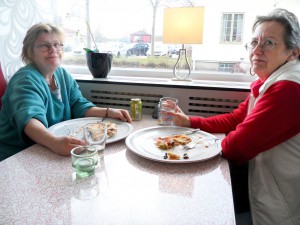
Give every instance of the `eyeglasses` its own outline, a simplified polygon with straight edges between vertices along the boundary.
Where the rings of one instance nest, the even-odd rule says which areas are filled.
[[[36,48],[37,48],[42,51],[45,52],[50,50],[52,46],[57,50],[55,51],[61,51],[64,45],[59,43],[52,43],[54,44],[48,43],[44,43],[42,44],[37,44],[33,46]]]
[[[250,42],[245,45],[246,50],[250,51],[254,50],[258,45],[263,51],[269,51],[273,49],[276,45],[277,45],[279,44],[274,41],[270,40],[266,40],[262,43],[260,44],[259,45],[257,40],[254,40]]]

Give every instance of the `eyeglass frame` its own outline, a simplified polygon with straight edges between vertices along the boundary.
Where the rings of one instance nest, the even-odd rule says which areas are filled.
[[[39,49],[44,52],[48,51],[52,48],[50,47],[55,47],[53,48],[57,51],[62,51],[64,44],[60,43],[52,43],[54,44],[48,43],[40,43],[42,44],[38,44],[32,45],[36,48]]]
[[[264,43],[258,44],[260,43],[256,40],[252,40],[251,42],[246,43],[244,47],[245,47],[247,51],[253,51],[258,45],[262,50],[263,51],[269,51],[273,49],[276,45],[280,45],[278,43],[269,39],[267,39],[262,42]],[[268,46],[267,42],[273,43],[271,47],[266,49],[267,44]],[[255,46],[254,46],[253,42],[257,42]]]

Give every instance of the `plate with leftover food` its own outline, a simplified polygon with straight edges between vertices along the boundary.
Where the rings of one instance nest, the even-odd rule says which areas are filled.
[[[221,142],[216,136],[198,129],[197,130],[189,128],[173,126],[154,126],[156,127],[145,128],[132,133],[126,138],[126,144],[129,150],[140,156],[151,160],[169,163],[188,163],[207,160],[220,154],[221,150]]]
[[[95,117],[84,117],[86,118],[81,118],[64,121],[56,124],[48,128],[48,130],[52,133],[57,136],[70,136],[75,137],[79,139],[84,139],[83,126],[89,123],[96,122],[101,122],[103,118]],[[131,124],[123,121],[114,119],[106,118],[103,122],[107,124],[107,139],[106,143],[112,143],[121,140],[125,138],[132,132],[133,128]]]

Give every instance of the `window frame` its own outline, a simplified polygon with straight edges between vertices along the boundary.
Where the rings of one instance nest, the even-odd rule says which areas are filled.
[[[243,42],[243,31],[245,19],[245,13],[239,12],[233,12],[231,13],[225,12],[221,14],[221,23],[220,30],[221,28],[220,35],[220,43],[234,43],[239,44]],[[227,36],[226,29],[228,29],[226,25],[228,25],[228,21],[227,23],[225,22],[229,20],[224,21],[224,16],[226,15],[230,15],[231,17],[229,29],[230,29],[229,40],[226,40]],[[237,17],[242,16],[242,19],[239,18],[235,19],[236,15]],[[234,35],[236,34],[235,41],[234,39]],[[236,28],[236,32],[234,34],[234,32]],[[240,39],[240,40],[237,39],[241,38]]]

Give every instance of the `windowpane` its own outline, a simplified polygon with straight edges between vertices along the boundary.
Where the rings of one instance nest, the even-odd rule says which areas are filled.
[[[231,63],[220,63],[219,66],[219,71],[226,72],[231,72],[233,68],[233,64]]]
[[[243,21],[243,14],[223,14],[223,28],[222,28],[225,32],[222,33],[221,41],[224,42],[240,42],[242,41]]]
[[[66,39],[64,43],[64,59],[63,64],[74,73],[83,73],[90,74],[87,68],[84,47],[93,49],[97,46],[101,52],[108,52],[114,54],[112,70],[110,74],[123,76],[128,75],[149,76],[145,75],[160,77],[164,74],[172,75],[173,68],[177,60],[179,50],[183,44],[173,44],[163,43],[163,16],[164,8],[185,6],[190,7],[191,1],[164,1],[152,0],[160,4],[154,10],[149,0],[142,1],[138,0],[66,0],[62,1],[54,0],[44,0],[42,1],[17,1],[12,5],[7,1],[3,1],[1,7],[3,14],[0,19],[0,28],[2,32],[1,45],[5,51],[1,51],[1,58],[10,60],[6,62],[13,62],[20,54],[22,44],[20,40],[24,39],[24,31],[34,23],[39,22],[50,22],[63,27],[66,34]],[[229,76],[227,63],[234,64],[240,62],[242,58],[244,64],[249,64],[249,56],[243,45],[251,38],[251,25],[244,26],[245,21],[253,21],[257,15],[266,15],[274,6],[274,1],[261,1],[257,9],[253,10],[251,1],[221,0],[216,0],[214,4],[209,1],[193,1],[193,6],[205,6],[203,38],[203,43],[195,45],[183,45],[187,50],[188,59],[192,67],[192,79],[200,79],[203,74],[214,74],[213,79]],[[291,10],[300,18],[300,12],[294,10],[300,7],[300,2],[292,0],[277,1],[276,7]],[[86,21],[90,24],[90,29],[95,41],[89,34]],[[23,20],[25,11],[29,19]],[[154,26],[155,21],[155,34],[152,30]],[[148,47],[140,47],[146,43]],[[18,44],[12,42],[18,40]],[[13,63],[10,65],[18,65]]]

